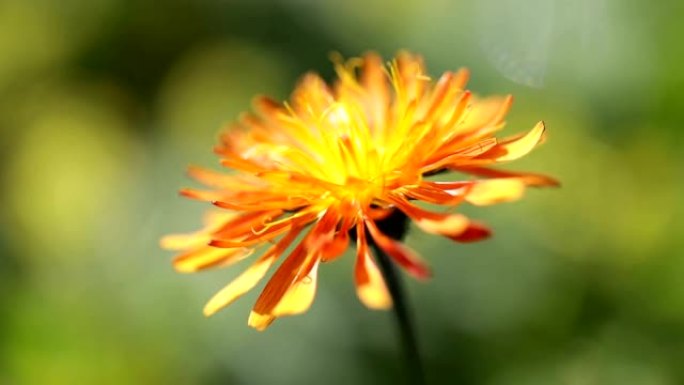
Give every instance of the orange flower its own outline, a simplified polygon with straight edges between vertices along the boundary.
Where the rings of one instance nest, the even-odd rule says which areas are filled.
[[[185,273],[238,262],[262,246],[269,246],[249,268],[207,302],[204,313],[210,316],[254,287],[292,244],[293,248],[266,285],[253,308],[247,324],[262,331],[277,317],[301,313],[309,308],[314,299],[318,266],[341,256],[352,241],[356,243],[355,285],[359,299],[369,308],[384,309],[393,304],[370,249],[371,241],[414,277],[425,278],[431,275],[426,264],[412,249],[382,232],[377,223],[399,209],[422,230],[465,243],[488,237],[489,229],[459,213],[426,211],[412,201],[455,207],[464,201],[474,205],[486,205],[518,199],[526,187],[556,185],[555,180],[541,175],[494,170],[488,166],[521,158],[544,139],[544,125],[540,121],[530,132],[500,140],[493,135],[502,128],[512,97],[479,98],[464,89],[468,76],[467,70],[445,73],[434,83],[425,75],[423,61],[420,57],[403,51],[386,67],[374,52],[345,62],[336,59],[337,82],[331,88],[315,74],[304,75],[288,102],[279,103],[262,96],[253,101],[255,113],[246,113],[222,135],[216,150],[223,165],[238,172],[229,175],[200,168],[190,168],[190,175],[212,189],[207,190],[183,189],[184,196],[210,202],[222,209],[208,217],[206,227],[197,233],[164,237],[162,246],[183,251],[174,261],[175,269]],[[426,176],[451,169],[481,178],[443,182],[427,180]]]

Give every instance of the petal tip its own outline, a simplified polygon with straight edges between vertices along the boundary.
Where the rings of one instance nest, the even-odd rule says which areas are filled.
[[[266,330],[275,319],[277,317],[267,314],[260,314],[252,311],[248,319],[248,326],[252,327],[258,331],[262,331]]]

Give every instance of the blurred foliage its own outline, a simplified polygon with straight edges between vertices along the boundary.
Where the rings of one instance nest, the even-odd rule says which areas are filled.
[[[177,275],[156,243],[162,234],[195,228],[204,206],[179,199],[174,191],[188,183],[182,172],[187,163],[216,164],[210,149],[218,131],[248,107],[253,94],[264,93],[283,100],[301,72],[315,70],[331,78],[330,51],[352,56],[373,48],[388,57],[402,47],[424,54],[432,74],[466,65],[472,69],[471,89],[483,93],[513,93],[516,97],[507,132],[523,131],[544,118],[551,137],[544,147],[514,166],[557,176],[565,185],[556,191],[530,192],[522,202],[489,208],[463,208],[494,226],[496,237],[482,244],[453,246],[448,242],[413,231],[407,241],[430,260],[436,275],[428,284],[409,282],[430,383],[488,384],[663,385],[684,383],[684,277],[682,145],[684,61],[677,1],[662,1],[655,7],[645,2],[608,0],[572,2],[525,0],[454,2],[445,0],[319,1],[308,0],[194,1],[69,0],[64,2],[4,0],[0,6],[0,225],[0,384],[300,384],[304,383],[355,384],[399,383],[404,377],[389,314],[366,311],[353,296],[351,257],[324,267],[317,301],[307,315],[280,321],[263,335],[246,327],[246,318],[256,292],[209,320],[201,315],[202,302],[240,271],[240,267],[189,276]]]

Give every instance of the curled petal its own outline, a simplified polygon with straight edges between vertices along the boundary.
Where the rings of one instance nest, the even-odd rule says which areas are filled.
[[[500,162],[515,160],[522,157],[531,151],[543,140],[545,129],[544,122],[539,122],[535,127],[526,134],[522,136],[509,139],[498,144],[485,153],[478,157],[482,159],[491,159]]]

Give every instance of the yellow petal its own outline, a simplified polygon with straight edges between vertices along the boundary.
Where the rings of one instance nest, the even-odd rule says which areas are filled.
[[[180,255],[174,258],[173,265],[177,272],[190,273],[199,271],[207,268],[219,266],[227,266],[237,262],[249,256],[255,250],[246,248],[225,249],[217,248],[209,246],[205,246]]]
[[[203,310],[205,316],[211,316],[221,309],[229,305],[241,296],[253,288],[264,276],[270,267],[276,259],[277,255],[269,255],[264,258],[260,258],[255,263],[229,284],[212,297],[206,305]]]
[[[524,193],[525,185],[524,181],[519,178],[503,178],[499,179],[492,179],[479,181],[472,186],[465,199],[472,204],[480,206],[488,205],[516,200],[520,198]]]
[[[210,236],[205,231],[198,231],[198,232],[183,234],[173,234],[165,236],[160,240],[160,245],[163,249],[170,250],[184,250],[201,247],[207,245],[211,240]]]

